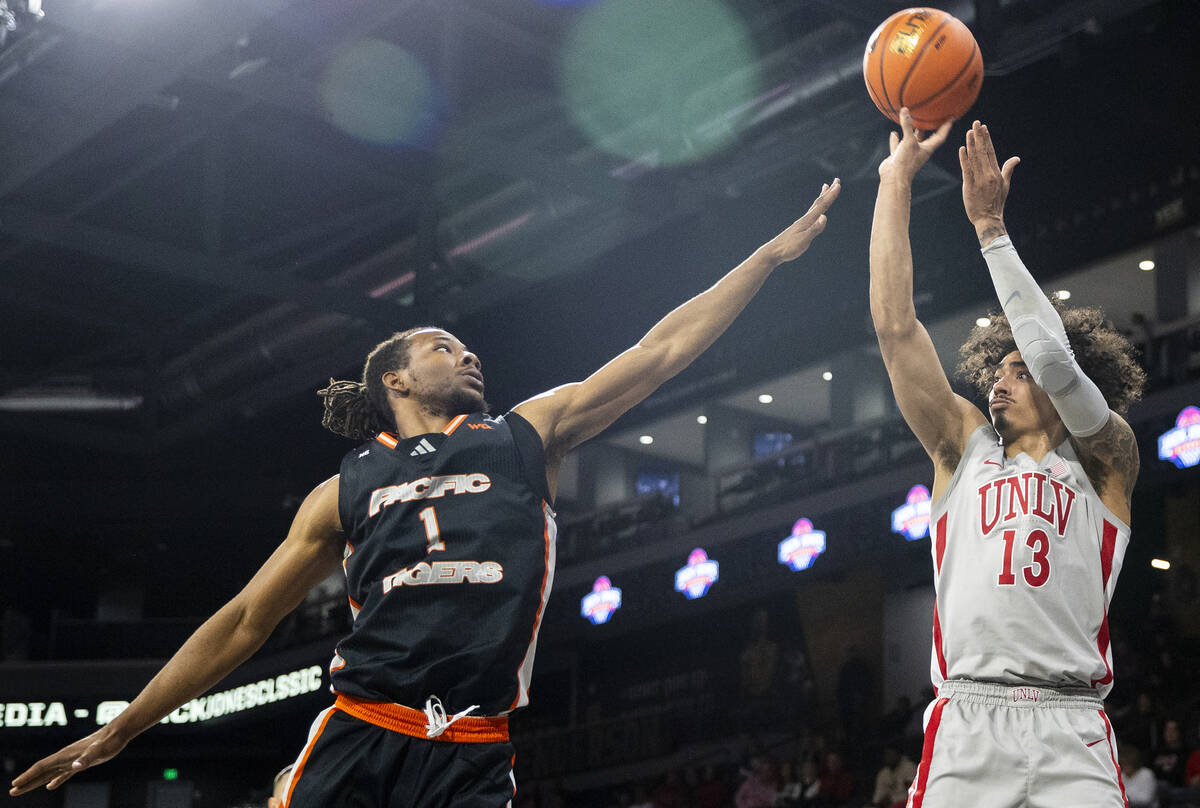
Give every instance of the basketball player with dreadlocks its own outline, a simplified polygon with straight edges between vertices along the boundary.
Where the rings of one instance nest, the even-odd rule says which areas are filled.
[[[565,385],[528,400],[499,418],[487,415],[481,360],[451,333],[429,326],[398,333],[372,350],[360,382],[335,382],[324,391],[326,427],[363,443],[345,457],[339,474],[317,487],[303,502],[286,539],[242,591],[201,626],[122,714],[97,732],[42,760],[13,781],[13,795],[39,787],[56,788],[77,772],[112,758],[135,736],[214,685],[252,654],[311,587],[341,566],[345,573],[354,627],[335,649],[331,672],[336,702],[317,718],[284,792],[288,808],[415,806],[505,806],[515,793],[506,716],[526,703],[538,631],[553,579],[555,530],[551,508],[563,455],[599,432],[688,365],[726,329],[776,267],[801,255],[826,226],[825,214],[841,190],[835,178],[800,218],[707,290],[668,314],[638,342],[581,382]]]
[[[927,710],[923,757],[909,792],[909,808],[1117,808],[1126,804],[1112,734],[1102,703],[1113,682],[1106,614],[1129,538],[1130,499],[1139,464],[1137,443],[1120,413],[1140,395],[1145,376],[1132,359],[1130,346],[1094,309],[1060,310],[1047,299],[1019,258],[1004,228],[1004,206],[1017,157],[998,165],[987,128],[975,121],[960,152],[964,201],[1003,310],[974,331],[962,350],[961,370],[987,399],[990,417],[952,391],[929,336],[914,312],[912,255],[908,235],[912,178],[949,134],[949,122],[922,140],[907,110],[901,110],[902,137],[891,134],[890,155],[883,161],[870,245],[870,305],[878,340],[901,413],[934,462],[932,550],[936,598],[933,620],[932,676],[937,697]]]

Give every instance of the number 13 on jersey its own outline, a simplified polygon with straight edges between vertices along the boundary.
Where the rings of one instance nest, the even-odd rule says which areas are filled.
[[[1035,588],[1043,586],[1050,576],[1050,565],[1048,555],[1050,547],[1050,539],[1044,530],[1036,529],[1030,532],[1024,543],[1032,550],[1032,563],[1022,568],[1022,576],[1028,585]],[[1013,561],[1016,530],[1008,529],[1003,532],[1002,538],[1004,543],[1002,567],[997,582],[999,586],[1012,586],[1017,582],[1013,567]]]

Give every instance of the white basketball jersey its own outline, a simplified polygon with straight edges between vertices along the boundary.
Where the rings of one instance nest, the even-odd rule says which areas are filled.
[[[1101,503],[1068,439],[1037,462],[1024,453],[1007,459],[991,425],[983,425],[971,435],[946,493],[931,508],[931,532],[936,594],[933,631],[932,680],[936,689],[948,678],[1058,688],[1093,688],[1101,698],[1110,691],[1113,679],[1107,612],[1129,539],[1129,527]]]

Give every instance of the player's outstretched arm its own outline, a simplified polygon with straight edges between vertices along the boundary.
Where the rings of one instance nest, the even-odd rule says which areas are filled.
[[[806,214],[760,248],[710,288],[675,309],[655,325],[639,342],[616,357],[583,381],[562,386],[520,404],[516,410],[533,424],[541,435],[551,464],[581,443],[594,436],[692,362],[724,332],[776,267],[801,255],[825,228],[826,212],[840,194],[840,181],[824,186]]]
[[[880,183],[873,219],[870,244],[870,309],[879,345],[901,413],[940,471],[952,471],[971,432],[985,421],[981,411],[953,392],[925,327],[917,320],[913,299],[913,267],[909,230],[912,182],[916,174],[948,136],[950,121],[924,139],[914,128],[908,109],[901,109],[902,137],[893,132],[889,138],[890,155],[879,165]]]
[[[1003,215],[1013,172],[1020,159],[1012,156],[1000,165],[987,127],[976,120],[966,135],[966,144],[958,149],[963,176],[963,199],[966,212],[975,229],[1000,303],[1012,327],[1014,340],[1035,382],[1048,394],[1071,437],[1101,498],[1118,515],[1127,517],[1130,497],[1139,466],[1139,455],[1133,431],[1119,415],[1111,411],[1100,389],[1077,365],[1060,317],[1018,255],[1007,234]]]
[[[336,569],[342,554],[341,529],[337,508],[338,480],[336,476],[317,487],[303,502],[286,538],[241,592],[198,628],[122,714],[96,732],[39,761],[11,782],[10,796],[20,795],[44,785],[55,790],[74,774],[113,758],[133,739],[182,704],[208,690],[260,648],[280,620],[299,604],[309,589]]]

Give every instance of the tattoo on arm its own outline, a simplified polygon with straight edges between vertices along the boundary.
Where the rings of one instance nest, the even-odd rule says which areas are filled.
[[[1004,226],[998,225],[993,225],[984,229],[979,235],[979,242],[981,246],[986,246],[992,240],[1000,236],[1005,235],[1007,231]]]
[[[1110,477],[1115,474],[1123,484],[1123,493],[1126,500],[1130,499],[1140,466],[1140,454],[1135,435],[1126,422],[1116,415],[1111,415],[1108,423],[1096,435],[1076,440],[1087,456],[1083,460],[1084,468],[1098,492],[1102,492]]]

